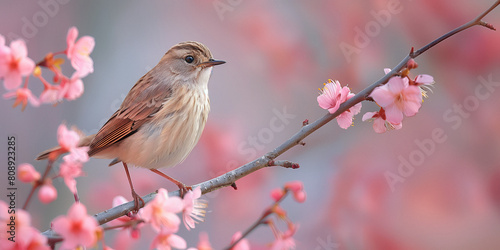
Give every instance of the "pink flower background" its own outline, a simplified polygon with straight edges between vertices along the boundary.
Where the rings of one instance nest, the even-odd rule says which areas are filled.
[[[0,30],[9,44],[12,39],[22,38],[26,41],[29,57],[36,61],[43,58],[46,52],[65,49],[67,31],[72,26],[77,26],[80,34],[95,37],[95,47],[92,53],[94,72],[84,79],[85,91],[79,99],[56,106],[27,107],[24,112],[11,108],[12,101],[0,100],[0,132],[3,143],[0,162],[6,164],[6,137],[16,136],[16,163],[30,162],[40,171],[46,162],[33,162],[36,154],[57,144],[57,127],[64,121],[69,125],[76,125],[87,134],[95,133],[117,108],[137,79],[151,69],[171,46],[185,40],[201,41],[210,48],[216,59],[226,60],[227,64],[214,69],[209,85],[212,110],[201,141],[185,162],[164,172],[188,184],[194,184],[218,176],[271,150],[299,130],[303,120],[313,121],[327,113],[317,104],[318,88],[329,79],[338,80],[356,93],[383,76],[383,68],[395,66],[413,47],[418,48],[474,17],[487,8],[493,1],[399,1],[400,11],[386,20],[348,60],[339,47],[343,42],[355,47],[358,31],[377,21],[376,14],[388,9],[388,1],[197,1],[158,1],[149,3],[113,1],[100,2],[72,1],[62,4],[55,0],[26,3],[4,2],[0,8]],[[402,129],[381,134],[374,133],[371,123],[361,121],[363,113],[380,109],[373,103],[364,102],[360,114],[354,117],[354,126],[344,130],[333,121],[305,139],[306,145],[294,148],[279,158],[300,163],[300,169],[266,168],[237,181],[238,189],[225,188],[204,196],[208,203],[206,220],[189,232],[182,226],[178,234],[187,240],[187,247],[196,247],[200,231],[208,232],[214,250],[228,246],[234,233],[248,228],[271,202],[269,192],[289,181],[302,180],[308,199],[301,205],[288,198],[282,205],[292,220],[300,225],[295,235],[298,249],[345,249],[490,249],[499,247],[500,213],[500,95],[499,86],[479,87],[484,81],[500,82],[500,33],[476,27],[443,42],[415,60],[420,66],[410,74],[430,74],[436,82],[417,115],[405,118]],[[76,178],[80,197],[90,215],[111,208],[113,197],[119,195],[132,199],[125,174],[120,166],[107,167],[109,161],[92,159],[83,166],[86,176]],[[55,217],[66,214],[74,197],[59,178],[52,183],[58,190],[57,200],[49,205],[33,200],[28,211],[32,216],[32,225],[44,232]],[[163,186],[172,191],[176,186],[144,169],[130,169],[136,190],[142,196]],[[116,249],[149,247],[155,234],[143,232],[137,241],[127,237],[118,240],[106,231],[106,243]],[[248,236],[253,250],[273,241],[272,231],[263,226]],[[16,204],[21,208],[31,187],[17,180]],[[485,19],[500,29],[500,16],[497,8]],[[32,76],[29,88],[38,94],[44,89]],[[0,169],[0,189],[6,190],[7,170]],[[217,2],[230,6],[225,10],[216,10]],[[45,2],[57,3],[47,8]]]

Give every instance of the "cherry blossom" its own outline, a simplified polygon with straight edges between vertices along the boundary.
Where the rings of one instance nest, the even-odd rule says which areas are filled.
[[[282,235],[274,241],[270,249],[273,250],[284,250],[295,249],[296,245],[295,240],[292,238],[294,237]]]
[[[8,90],[13,90],[17,88],[21,85],[22,81],[22,77],[30,75],[34,68],[36,64],[31,59],[27,57],[27,50],[25,42],[22,40],[16,40],[10,43],[10,47],[5,46],[5,38],[0,35],[0,78],[4,78],[4,87]]]
[[[36,171],[34,167],[30,164],[26,163],[19,165],[18,170],[18,177],[22,182],[26,182],[29,183],[34,181],[38,181],[41,177],[40,173]]]
[[[73,249],[79,246],[90,247],[94,245],[97,240],[96,231],[99,230],[98,224],[94,217],[87,214],[86,207],[80,203],[75,203],[70,208],[67,216],[62,215],[54,219],[52,223],[52,229],[62,237],[63,241],[61,247],[63,249]]]
[[[15,107],[22,103],[22,109],[24,112],[25,106],[26,108],[28,101],[33,107],[38,107],[40,104],[38,100],[32,93],[30,89],[26,88],[19,88],[19,89],[7,93],[2,96],[6,99],[10,99],[15,97],[16,99],[13,105],[13,107]]]
[[[342,103],[353,97],[354,95],[347,86],[341,87],[340,82],[336,81],[328,80],[328,82],[321,90],[321,94],[317,98],[318,103],[321,108],[328,110],[331,115],[336,112]],[[357,103],[352,107],[338,116],[337,118],[337,122],[340,127],[346,129],[352,125],[353,116],[359,113],[361,109],[361,103]]]
[[[341,87],[341,86],[339,81],[332,81],[330,78],[321,91],[321,95],[316,98],[320,107],[327,110],[332,114],[337,111],[341,103],[345,101],[350,91],[350,90],[347,86]]]
[[[66,99],[71,101],[76,99],[82,95],[84,91],[84,87],[83,83],[78,74],[78,72],[75,72],[72,76],[71,78],[63,77],[61,83],[61,90],[60,88],[58,99],[66,98]]]
[[[403,119],[403,114],[407,116],[412,116],[416,114],[421,106],[422,100],[422,93],[419,87],[413,85],[409,85],[409,78],[396,76],[389,79],[386,85],[376,87],[370,95],[378,105],[385,109],[386,120],[392,124],[400,124]]]
[[[151,245],[151,249],[166,250],[171,250],[172,248],[181,249],[185,249],[186,247],[186,241],[181,237],[177,235],[171,233],[170,231],[164,229],[156,236]]]
[[[304,190],[303,189],[303,183],[300,181],[293,181],[285,184],[285,189],[292,191],[293,195],[294,198],[297,202],[302,203],[304,202],[306,198],[306,194]]]
[[[271,198],[276,202],[277,202],[282,199],[285,194],[286,194],[282,188],[276,188],[272,190],[270,196],[271,194]]]
[[[25,211],[21,209],[16,210],[14,224],[15,222],[15,238],[13,242],[7,238],[13,236],[7,231],[11,230],[9,224],[12,222],[10,220],[11,214],[8,213],[8,206],[5,202],[0,200],[0,249],[12,250],[23,249],[28,249],[47,250],[51,249],[47,243],[47,238],[40,233],[37,229],[31,226],[31,219],[29,214]]]
[[[78,133],[72,130],[68,130],[68,129],[65,124],[61,124],[58,128],[57,133],[58,141],[61,148],[63,150],[67,152],[71,151],[72,149],[77,147],[79,141],[79,137]]]
[[[422,74],[415,77],[414,82],[417,86],[426,85],[431,85],[435,82],[433,77],[429,75],[425,74]]]
[[[81,162],[69,160],[65,160],[61,163],[59,171],[59,176],[62,177],[66,185],[73,194],[77,194],[76,183],[75,177],[76,178],[83,175],[82,167],[84,166],[80,163]],[[66,155],[63,159],[67,159]]]
[[[295,241],[293,237],[296,232],[298,228],[298,226],[291,223],[288,223],[288,229],[286,232],[282,233],[278,232],[277,230],[273,230],[274,233],[276,238],[272,245],[270,249],[273,250],[284,250],[295,249],[296,245]]]
[[[143,209],[142,216],[145,221],[150,223],[155,231],[159,232],[163,230],[167,230],[170,232],[177,232],[180,222],[180,218],[175,214],[183,211],[183,201],[178,196],[169,197],[166,189],[160,188],[158,191],[158,193],[152,201],[146,204],[146,205]]]
[[[93,72],[93,61],[89,56],[95,45],[94,37],[86,36],[81,37],[77,42],[76,39],[78,36],[78,31],[76,27],[71,27],[68,32],[67,39],[67,48],[65,52],[67,56],[71,61],[73,68],[77,71],[77,75],[82,78],[89,74]]]
[[[204,220],[205,213],[204,208],[206,208],[206,203],[199,200],[201,193],[201,188],[197,186],[193,191],[189,191],[183,198],[184,207],[183,212],[183,218],[184,224],[188,230],[195,227],[195,222],[202,221]]]
[[[373,120],[373,128],[376,133],[383,133],[389,130],[393,129],[397,130],[402,128],[402,123],[397,124],[393,124],[389,122],[386,120],[385,111],[382,107],[379,112],[368,112],[363,115],[362,121],[371,120]]]
[[[89,160],[87,152],[89,148],[87,147],[77,147],[80,140],[80,136],[76,131],[67,129],[66,125],[62,124],[58,128],[58,141],[60,146],[63,153],[70,152],[70,156],[63,158],[67,161],[74,162],[74,161],[83,163]]]
[[[249,250],[250,248],[250,247],[249,243],[247,239],[241,239],[235,246],[230,249],[233,250]],[[232,244],[242,237],[242,233],[239,231],[232,236],[231,244]]]
[[[34,73],[40,80],[43,84],[44,85],[44,89],[41,94],[40,96],[40,100],[42,103],[46,103],[55,104],[61,100],[61,96],[65,96],[60,94],[61,89],[61,85],[53,85],[49,83],[41,76],[40,67],[37,67],[35,70],[36,73]]]
[[[57,199],[57,191],[54,186],[50,183],[46,183],[41,186],[38,192],[38,197],[41,202],[46,204],[51,202]]]
[[[199,235],[199,241],[197,246],[197,250],[213,250],[213,249],[209,241],[208,234],[205,232],[201,232]],[[194,249],[193,247],[192,249]]]

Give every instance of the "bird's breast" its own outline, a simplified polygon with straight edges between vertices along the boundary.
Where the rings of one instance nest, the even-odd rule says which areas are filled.
[[[137,156],[127,160],[122,158],[122,160],[140,167],[151,168],[171,167],[178,164],[184,160],[192,150],[197,143],[203,131],[210,110],[208,94],[203,89],[195,90],[184,87],[177,90],[164,104],[149,123],[143,125],[136,134],[133,135],[135,141],[139,142],[136,148],[138,154],[133,154]]]

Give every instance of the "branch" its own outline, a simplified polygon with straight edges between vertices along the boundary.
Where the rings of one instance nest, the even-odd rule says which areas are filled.
[[[491,7],[472,20],[456,28],[440,37],[414,52],[413,48],[405,58],[387,74],[377,81],[373,83],[345,102],[341,104],[337,111],[332,114],[328,113],[322,117],[310,124],[304,123],[304,125],[299,131],[286,141],[276,148],[257,159],[240,167],[207,181],[192,186],[192,188],[200,187],[203,195],[221,188],[229,186],[235,187],[235,182],[240,179],[260,169],[271,166],[277,165],[287,167],[296,168],[293,163],[285,161],[273,161],[279,156],[293,147],[297,145],[302,144],[302,140],[344,112],[358,103],[367,99],[371,92],[377,87],[387,83],[389,79],[397,74],[406,66],[408,61],[415,58],[450,37],[471,27],[478,25],[494,30],[493,26],[481,20],[500,4],[500,0],[497,0]],[[99,224],[103,224],[129,213],[134,209],[134,202],[132,201],[94,215]],[[42,233],[48,238],[50,243],[52,243],[63,240],[50,229]],[[146,203],[152,200],[156,196],[157,191],[142,197]],[[169,192],[169,196],[179,196],[179,191]]]

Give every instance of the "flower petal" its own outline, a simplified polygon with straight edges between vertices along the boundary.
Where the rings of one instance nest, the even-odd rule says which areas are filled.
[[[337,117],[337,122],[340,127],[344,129],[345,129],[349,128],[352,124],[352,121],[353,115],[351,112],[347,111],[345,112],[344,112]]]
[[[390,91],[395,94],[399,94],[400,93],[408,86],[408,82],[407,78],[395,77],[391,77],[393,78],[390,78],[386,85],[388,86],[389,91]]]
[[[386,132],[387,129],[385,125],[386,121],[379,117],[380,118],[376,118],[373,123],[373,128],[376,133],[382,133]]]
[[[429,85],[434,83],[434,78],[432,76],[425,74],[420,74],[422,75],[419,75],[415,78],[415,82],[420,85]]]
[[[385,108],[386,120],[391,123],[396,124],[398,124],[402,122],[403,118],[403,113],[394,105],[390,105],[386,107]]]
[[[363,115],[362,120],[363,121],[365,121],[371,119],[375,117],[375,115],[378,115],[378,112],[367,112]]]
[[[387,85],[383,85],[378,87],[374,89],[370,95],[375,101],[376,103],[382,107],[385,107],[389,105],[395,101],[395,97],[393,93],[388,89]]]

